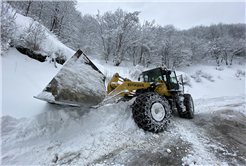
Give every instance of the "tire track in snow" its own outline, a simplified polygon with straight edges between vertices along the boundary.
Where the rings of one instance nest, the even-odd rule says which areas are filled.
[[[180,134],[180,138],[184,141],[190,142],[191,146],[186,156],[182,158],[183,164],[184,165],[191,165],[195,164],[202,165],[210,165],[222,163],[214,156],[213,152],[210,152],[206,146],[206,144],[209,144],[209,138],[208,138],[200,131],[199,130],[201,129],[197,129],[197,126],[193,124],[191,120],[184,119],[180,119],[178,116],[175,120],[175,122],[176,132]]]
[[[183,158],[184,164],[194,164],[211,165],[218,164],[227,165],[228,163],[236,165],[246,165],[246,159],[241,156],[246,153],[246,145],[242,145],[243,140],[239,142],[233,138],[233,140],[227,137],[227,133],[236,133],[232,130],[228,130],[226,134],[223,134],[223,128],[217,127],[219,125],[229,125],[229,128],[232,129],[234,125],[230,123],[242,124],[238,131],[240,134],[241,139],[246,137],[246,126],[244,113],[245,111],[245,96],[238,96],[236,97],[223,97],[207,99],[201,99],[195,100],[195,106],[196,110],[195,115],[195,119],[191,120],[180,120],[176,119],[176,123],[178,129],[180,129],[180,133],[183,135],[183,139],[190,142],[193,147],[193,151],[190,152],[190,154]],[[234,144],[241,146],[241,149],[235,148]],[[230,112],[223,110],[230,108]],[[231,115],[235,115],[232,120]],[[226,121],[229,117],[230,121]]]

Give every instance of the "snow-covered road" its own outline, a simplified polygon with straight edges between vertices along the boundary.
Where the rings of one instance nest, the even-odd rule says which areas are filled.
[[[195,105],[196,111],[194,119],[190,120],[180,118],[174,113],[167,131],[159,134],[153,134],[142,130],[137,127],[132,118],[131,108],[129,106],[133,101],[107,105],[94,110],[82,110],[79,108],[69,107],[47,104],[47,111],[31,118],[16,119],[9,116],[2,117],[2,165],[34,165],[38,164],[45,165],[60,165],[64,164],[93,165],[155,165],[186,165],[215,165],[219,164],[228,165],[246,165],[246,147],[245,140],[246,136],[245,105],[245,96],[235,96],[233,97],[222,97],[206,99],[195,99]]]
[[[196,113],[194,119],[190,120],[179,118],[177,114],[173,114],[172,120],[171,124],[166,132],[156,135],[146,135],[144,142],[128,147],[123,150],[116,150],[108,155],[106,155],[94,162],[95,163],[115,164],[132,165],[246,165],[246,147],[245,140],[246,136],[245,107],[245,96],[236,96],[234,97],[223,97],[207,99],[199,99],[195,100]]]

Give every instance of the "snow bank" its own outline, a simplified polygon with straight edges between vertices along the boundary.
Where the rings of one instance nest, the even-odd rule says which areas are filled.
[[[91,110],[87,113],[83,113],[87,111],[78,108],[64,107],[53,105],[49,105],[49,111],[31,118],[21,119],[18,120],[14,118],[7,116],[2,117],[3,132],[2,137],[2,163],[9,165],[13,164],[16,165],[22,164],[29,165],[29,164],[34,165],[38,164],[42,165],[63,164],[75,164],[82,163],[86,165],[101,156],[107,155],[114,150],[123,148],[134,145],[143,140],[145,136],[145,132],[137,127],[132,118],[131,110],[128,105],[132,103],[132,102],[107,105],[99,108]]]

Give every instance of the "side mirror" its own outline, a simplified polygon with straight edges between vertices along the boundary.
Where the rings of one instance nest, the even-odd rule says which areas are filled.
[[[138,81],[140,81],[140,75],[138,78]]]

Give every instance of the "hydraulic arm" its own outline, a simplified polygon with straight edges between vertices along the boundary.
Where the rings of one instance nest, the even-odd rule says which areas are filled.
[[[136,94],[136,90],[139,89],[149,88],[151,86],[150,83],[138,82],[133,82],[130,80],[126,78],[121,77],[118,73],[116,73],[109,82],[107,86],[107,95],[104,101],[105,102],[109,101],[110,100],[116,101],[125,96],[125,95],[130,96],[135,96]]]

